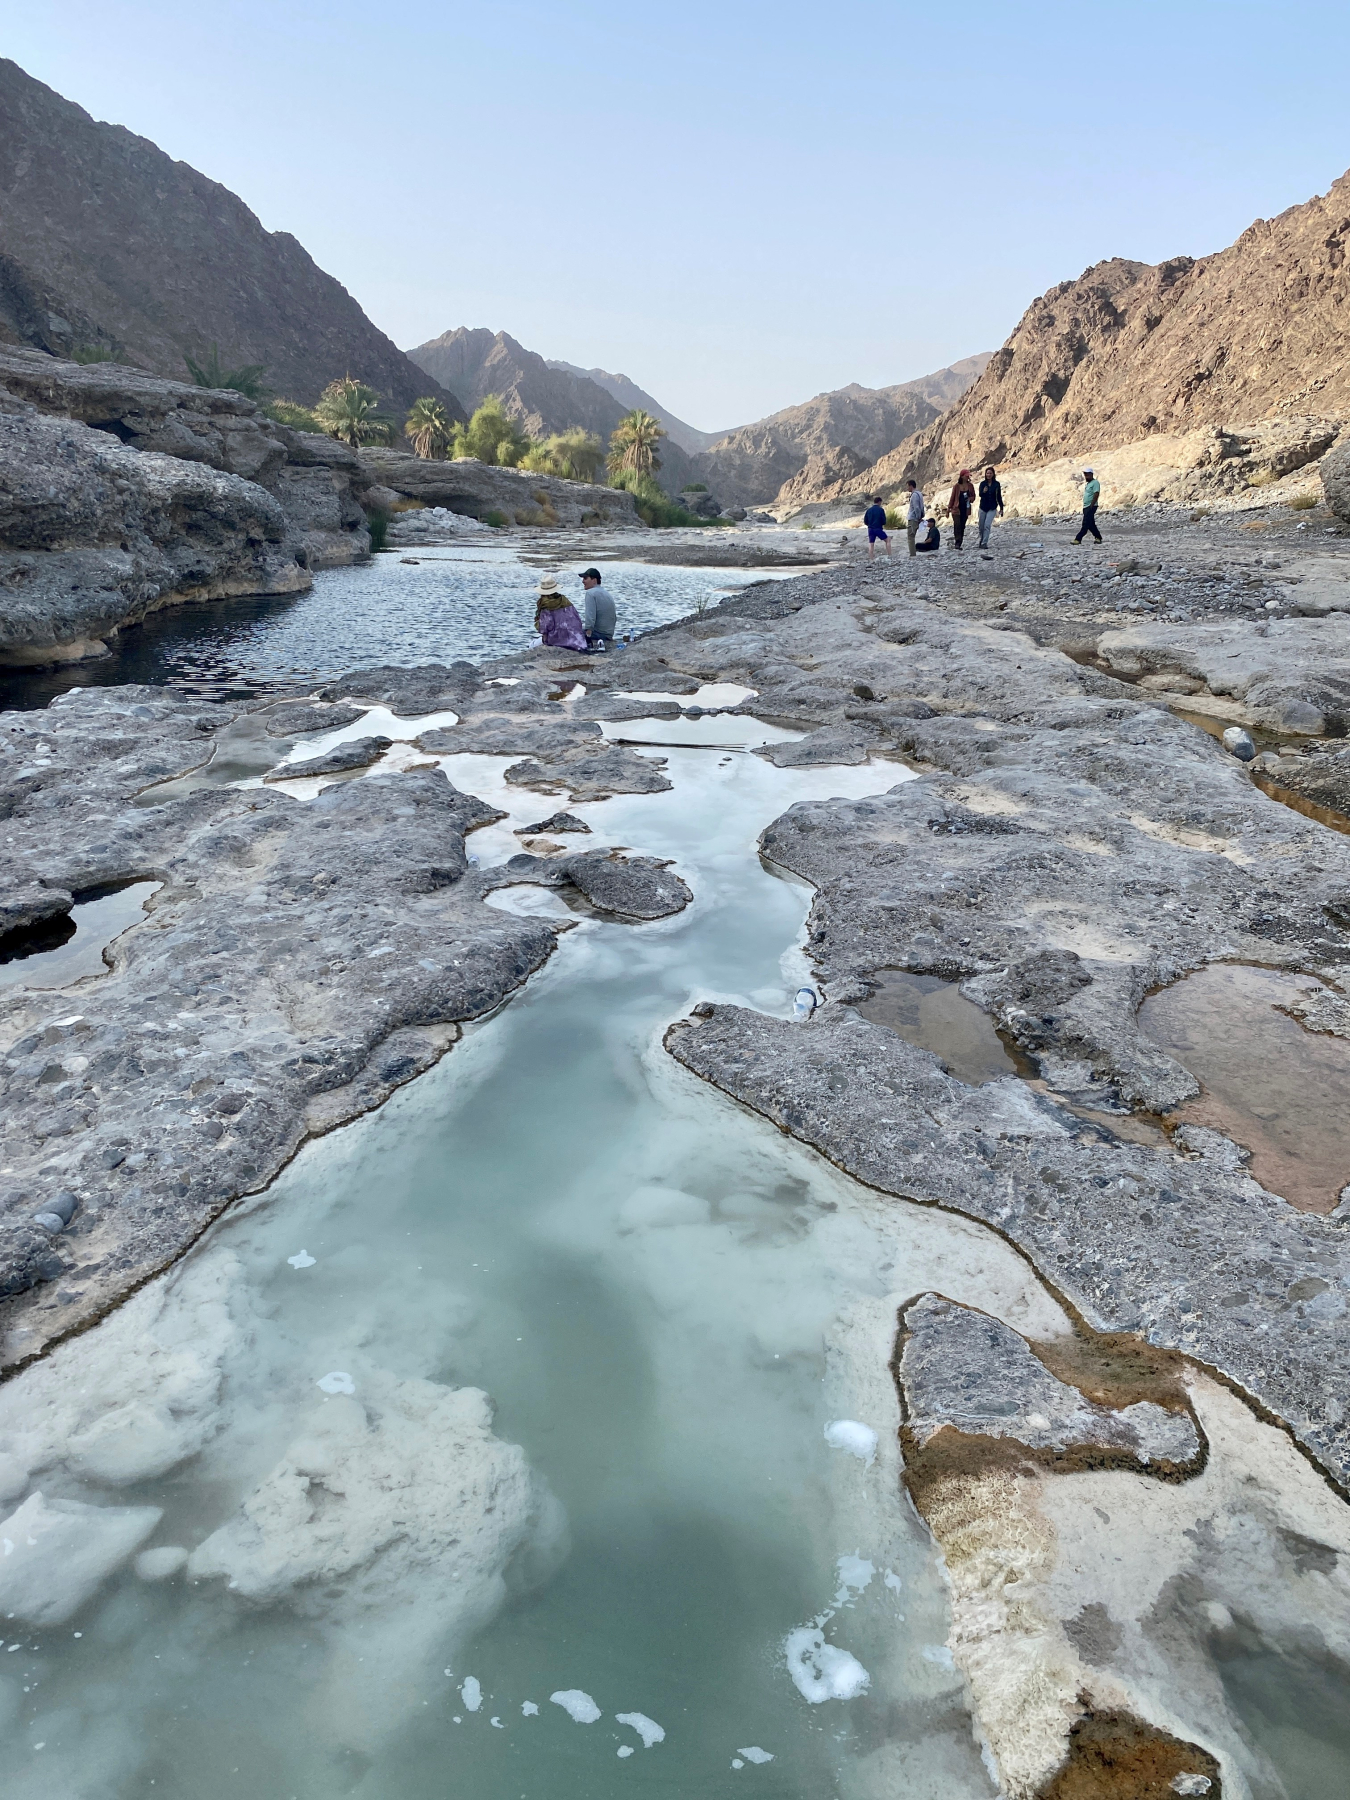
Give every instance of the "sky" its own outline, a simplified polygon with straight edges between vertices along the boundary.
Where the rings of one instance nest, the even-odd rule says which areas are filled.
[[[883,0],[844,12],[795,0],[688,0],[663,8],[606,0],[408,0],[381,8],[365,0],[96,0],[40,1],[6,14],[0,51],[99,118],[124,125],[237,192],[269,229],[290,231],[404,349],[462,324],[504,330],[540,354],[628,374],[678,416],[704,429],[725,429],[855,380],[869,387],[907,380],[1004,341],[1035,296],[1112,255],[1149,261],[1222,249],[1250,223],[1324,191],[1350,164],[1345,82],[1350,60],[1350,6],[1318,0],[999,4],[920,9]]]

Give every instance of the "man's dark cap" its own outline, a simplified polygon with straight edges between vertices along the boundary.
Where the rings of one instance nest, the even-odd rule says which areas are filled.
[[[582,572],[579,578],[583,580],[589,577],[599,581],[603,581],[599,570],[594,567],[590,567]]]

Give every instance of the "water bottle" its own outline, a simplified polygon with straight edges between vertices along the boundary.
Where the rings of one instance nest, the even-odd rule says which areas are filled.
[[[794,1003],[794,1017],[797,1022],[805,1022],[813,1016],[818,1004],[818,998],[814,990],[808,986],[803,986],[797,990]]]

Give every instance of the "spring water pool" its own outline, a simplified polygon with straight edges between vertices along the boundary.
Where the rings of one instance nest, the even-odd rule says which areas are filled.
[[[145,683],[210,698],[244,698],[296,682],[327,679],[344,671],[372,665],[491,660],[533,644],[534,594],[540,574],[536,547],[476,540],[379,554],[369,564],[318,572],[308,593],[280,598],[253,597],[167,610],[114,639],[110,657],[39,671],[0,671],[0,710],[41,706],[73,686]],[[743,569],[688,568],[605,560],[605,583],[617,600],[619,632],[642,632],[716,602],[728,591],[774,576]],[[567,592],[581,595],[579,572],[596,553],[580,542],[552,564]],[[536,561],[522,561],[524,547]]]
[[[780,771],[753,754],[670,749],[672,791],[581,806],[598,839],[672,857],[696,895],[685,914],[650,927],[583,921],[520,996],[376,1113],[308,1147],[267,1193],[225,1218],[188,1257],[104,1322],[0,1389],[0,1469],[12,1504],[71,1505],[83,1549],[26,1576],[29,1618],[1,1619],[0,1705],[7,1800],[223,1800],[223,1796],[568,1799],[634,1792],[972,1799],[993,1793],[945,1644],[948,1606],[933,1550],[901,1492],[895,1395],[886,1366],[898,1303],[931,1285],[1048,1337],[1064,1318],[1009,1248],[970,1222],[876,1197],[679,1069],[659,1046],[664,1027],[696,998],[732,999],[785,1015],[806,967],[799,949],[808,896],[760,865],[756,834],[792,800],[879,790],[905,777],[898,767]],[[424,1420],[474,1387],[490,1396],[496,1419],[482,1443],[518,1460],[509,1480],[445,1458]],[[496,1564],[468,1528],[428,1551],[465,1490],[486,1521],[520,1507],[521,1531]],[[323,1446],[353,1430],[403,1473],[357,1504],[376,1450],[335,1469]],[[106,1520],[78,1507],[114,1508],[135,1543],[90,1585],[88,1558]],[[181,1559],[224,1533],[248,1565],[233,1583]],[[517,795],[521,823],[540,800]]]

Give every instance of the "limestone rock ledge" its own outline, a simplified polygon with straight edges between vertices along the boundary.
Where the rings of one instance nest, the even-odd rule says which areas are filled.
[[[136,804],[138,794],[208,762],[214,734],[240,710],[183,701],[158,688],[76,688],[41,712],[0,715],[0,800],[7,826],[0,886],[29,918],[101,884],[152,879],[162,883],[147,917],[106,948],[107,972],[58,990],[12,988],[0,998],[0,1323],[4,1362],[26,1361],[65,1330],[96,1317],[151,1273],[174,1259],[234,1197],[263,1188],[305,1139],[365,1111],[436,1060],[458,1035],[458,1023],[491,1010],[549,957],[557,939],[548,924],[488,907],[468,874],[464,834],[496,813],[431,770],[371,776],[328,787],[306,803],[269,788],[202,787],[161,804]],[[421,695],[436,671],[417,670],[411,687]]]

